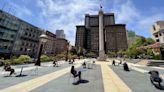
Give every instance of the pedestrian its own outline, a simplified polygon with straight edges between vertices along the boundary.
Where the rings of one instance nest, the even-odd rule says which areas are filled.
[[[54,60],[53,63],[53,67],[56,67],[57,64],[55,63],[58,61]]]
[[[6,71],[10,71],[10,75],[9,76],[11,76],[13,74],[15,74],[15,70],[12,68],[11,68],[10,64],[6,64],[4,67],[5,72]]]
[[[155,81],[156,82],[157,82],[161,88],[161,86],[162,78],[160,78],[159,73],[159,72],[155,70],[152,70],[148,72],[150,75],[150,80],[153,85]]]
[[[130,71],[127,63],[125,62],[124,61],[123,67],[125,71]]]
[[[112,65],[116,66],[115,65],[115,60],[113,60]]]

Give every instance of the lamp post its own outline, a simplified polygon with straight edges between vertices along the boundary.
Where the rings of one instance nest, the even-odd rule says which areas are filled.
[[[39,39],[40,39],[40,44],[41,42],[40,47],[38,53],[39,51],[38,56],[38,58],[35,64],[36,66],[40,66],[41,64],[40,58],[42,53],[43,45],[46,41],[47,43],[47,35],[43,34],[42,34]]]

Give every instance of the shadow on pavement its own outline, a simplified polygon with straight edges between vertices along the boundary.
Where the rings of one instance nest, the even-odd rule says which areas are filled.
[[[164,90],[164,86],[163,85],[159,86],[158,84],[153,84],[156,88],[160,90]]]
[[[89,82],[88,80],[83,80],[85,79],[81,80],[75,83],[72,83],[73,85],[77,85],[86,83],[90,83]]]

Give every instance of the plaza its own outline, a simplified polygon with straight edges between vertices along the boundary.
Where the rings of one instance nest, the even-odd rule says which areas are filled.
[[[159,71],[163,79],[164,71],[163,73],[164,68],[154,67],[149,67],[141,65],[131,63],[127,63],[129,64],[130,72],[128,72],[124,71],[122,65],[114,66],[113,67],[111,63],[112,59],[108,59],[108,62],[96,61],[95,65],[91,68],[86,70],[87,71],[82,72],[82,79],[87,80],[87,82],[81,83],[77,85],[73,85],[74,79],[71,74],[70,71],[72,64],[68,64],[68,62],[60,61],[59,66],[60,67],[53,67],[53,66],[52,62],[42,63],[42,66],[38,67],[38,69],[37,73],[33,72],[36,67],[32,65],[34,64],[21,65],[11,66],[15,68],[16,74],[17,75],[19,74],[22,66],[24,67],[23,74],[24,74],[28,76],[20,77],[15,77],[15,75],[12,75],[12,77],[6,77],[7,73],[3,72],[1,72],[0,77],[0,88],[0,92],[52,92],[90,92],[141,92],[162,92],[164,91],[158,89],[150,82],[149,77],[148,71],[152,70],[154,69]],[[92,61],[92,59],[87,59],[83,60],[75,60],[75,63],[73,64],[76,68],[81,67],[82,63],[83,62],[87,60],[88,61]],[[2,66],[0,69],[2,70]]]

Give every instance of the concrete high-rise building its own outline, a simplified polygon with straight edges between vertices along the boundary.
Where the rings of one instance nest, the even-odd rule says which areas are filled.
[[[151,26],[150,31],[152,35],[152,38],[157,42],[164,43],[164,21],[158,21],[156,22]]]
[[[65,39],[65,37],[64,30],[56,30],[56,36],[57,38],[61,38]]]
[[[61,38],[57,38],[56,43],[56,52],[55,50],[56,54],[59,54],[67,50],[68,49],[67,45],[68,47],[68,41],[65,39]]]
[[[0,11],[0,53],[2,57],[5,53],[7,55],[4,55],[9,57],[13,55],[27,54],[32,56],[36,56],[38,48],[39,38],[40,34],[41,36],[42,31],[41,29],[30,24],[10,14],[1,10]]]
[[[101,55],[105,56],[103,54],[108,52],[109,51],[116,52],[120,50],[126,50],[128,48],[126,32],[125,24],[115,24],[115,22],[114,13],[105,13],[101,10],[100,10],[98,15],[94,15],[86,14],[85,17],[85,25],[77,25],[76,28],[76,39],[75,46],[84,48],[85,49],[88,51],[91,51],[97,53],[100,57],[100,53],[102,53]]]

